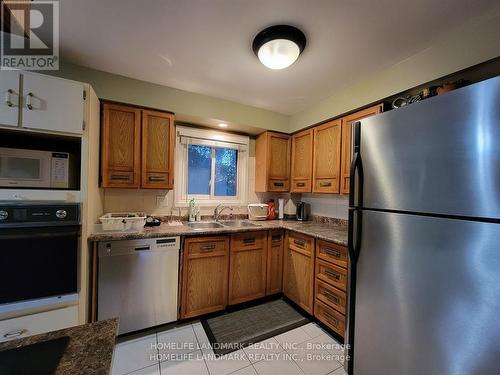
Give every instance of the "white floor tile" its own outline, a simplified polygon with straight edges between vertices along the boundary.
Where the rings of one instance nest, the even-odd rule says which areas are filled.
[[[264,360],[253,364],[254,368],[257,372],[258,375],[279,375],[283,374],[290,375],[303,375],[303,373],[296,363],[290,358],[286,352],[281,352],[283,353],[278,354],[278,358],[274,360]]]
[[[198,350],[198,343],[192,326],[189,323],[189,325],[172,329],[157,333],[158,341],[158,348],[161,361],[168,360],[183,360],[184,355]]]
[[[161,374],[159,366],[159,364],[155,364],[157,365],[150,366],[127,374],[128,375],[159,375]]]
[[[250,345],[247,347],[243,348],[244,351],[251,363],[254,363],[266,359],[270,359],[275,357],[272,356],[283,351],[283,349],[277,341],[273,338],[269,338],[269,339]]]
[[[336,361],[343,364],[345,359],[346,353],[342,345],[326,333],[311,340],[312,342],[316,343],[321,346],[321,349],[333,354]]]
[[[326,333],[325,332],[325,331],[315,323],[313,322],[312,322],[300,327],[312,338],[314,338],[319,336]]]
[[[254,366],[250,366],[246,367],[230,374],[231,375],[257,375],[257,373],[253,367]]]
[[[325,375],[341,367],[341,364],[334,359],[334,354],[323,350],[321,345],[309,340],[300,344],[299,344],[297,348],[286,351],[292,355],[294,360],[306,375]]]
[[[284,349],[292,348],[298,344],[312,338],[300,327],[297,328],[279,335],[274,337],[280,344]]]
[[[182,361],[178,361],[174,360],[161,362],[160,366],[162,375],[209,375],[209,373],[203,358],[202,352],[200,350],[186,355],[186,360]]]
[[[209,371],[211,375],[225,375],[234,372],[250,365],[250,362],[242,350],[239,350],[217,358],[210,356],[206,359],[206,363],[208,367]]]
[[[334,371],[327,375],[347,375],[347,372],[343,369],[345,368],[342,367],[338,368],[338,369]]]
[[[158,353],[155,346],[157,342],[156,339],[156,334],[152,334],[147,336],[132,340],[123,342],[115,346],[113,361],[112,372],[113,375],[119,375],[124,374],[151,366],[158,362],[157,357]]]
[[[202,325],[200,322],[197,322],[192,325],[197,339],[198,341],[198,346],[202,351],[205,355],[213,354],[213,351],[210,342]]]

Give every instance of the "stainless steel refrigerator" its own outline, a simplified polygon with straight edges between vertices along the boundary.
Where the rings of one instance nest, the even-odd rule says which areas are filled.
[[[500,76],[401,108],[371,117],[353,125],[354,139],[349,216],[349,246],[351,270],[347,341],[350,346],[348,372],[355,375],[443,375],[500,374]]]

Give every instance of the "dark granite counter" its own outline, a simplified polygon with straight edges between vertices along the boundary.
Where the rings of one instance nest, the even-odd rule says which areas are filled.
[[[109,374],[112,362],[115,340],[118,330],[118,319],[111,319],[93,323],[81,325],[64,329],[5,342],[0,343],[0,351],[17,348],[46,341],[57,339],[65,336],[69,337],[69,342],[54,374],[59,375],[90,374],[96,375],[105,374]]]
[[[277,229],[281,228],[329,241],[342,245],[347,246],[347,226],[345,222],[336,220],[326,223],[315,221],[309,221],[305,222],[281,220],[274,220],[270,221],[259,221],[253,222],[256,226],[240,228],[228,227],[194,230],[185,225],[179,226],[169,226],[166,222],[157,227],[147,227],[141,232],[100,232],[92,234],[89,238],[90,241],[100,241],[121,240],[162,237],[171,236],[190,236],[213,235],[236,233],[264,230]]]

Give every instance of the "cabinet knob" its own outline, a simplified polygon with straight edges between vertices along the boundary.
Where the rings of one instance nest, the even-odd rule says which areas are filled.
[[[27,94],[26,101],[26,107],[30,110],[34,109],[33,108],[32,103],[31,101],[33,96],[34,96],[32,92],[30,92]]]

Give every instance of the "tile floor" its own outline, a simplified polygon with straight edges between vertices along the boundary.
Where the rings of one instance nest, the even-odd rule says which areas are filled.
[[[167,375],[171,374],[178,375],[278,375],[282,374],[293,375],[346,375],[342,366],[342,350],[331,336],[314,323],[308,324],[221,357],[214,357],[209,341],[200,322],[195,322],[187,325],[153,333],[119,343],[115,349],[111,375]]]

